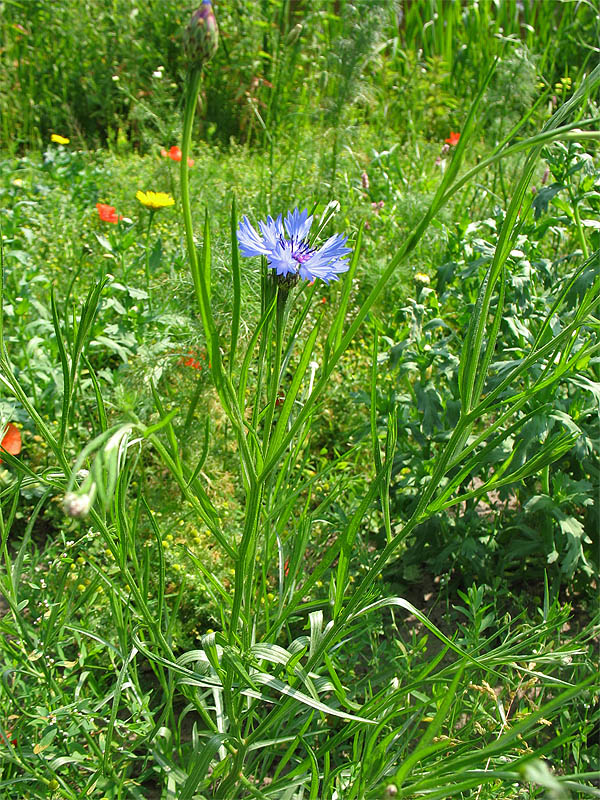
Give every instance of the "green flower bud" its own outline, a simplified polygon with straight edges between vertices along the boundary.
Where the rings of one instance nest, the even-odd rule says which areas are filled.
[[[202,5],[193,14],[183,36],[184,48],[191,68],[199,68],[214,56],[218,48],[218,41],[219,35],[217,22],[212,7],[211,0],[202,0]]]
[[[286,38],[286,42],[288,45],[292,45],[296,43],[301,34],[303,30],[303,24],[297,23],[289,32]]]

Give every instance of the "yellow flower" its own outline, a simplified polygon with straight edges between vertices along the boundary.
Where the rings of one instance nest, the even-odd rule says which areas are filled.
[[[423,273],[419,272],[414,275],[414,281],[421,284],[425,285],[429,285],[430,284],[430,280],[429,276]]]
[[[55,143],[64,145],[69,144],[70,140],[69,138],[61,136],[62,135],[56,134],[52,134],[51,137],[51,141]]]
[[[154,192],[150,191],[146,192],[138,191],[135,196],[141,204],[153,210],[156,210],[165,207],[173,206],[175,202],[174,198],[170,194],[163,192]]]

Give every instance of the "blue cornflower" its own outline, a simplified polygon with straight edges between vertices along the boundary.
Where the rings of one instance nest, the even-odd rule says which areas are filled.
[[[247,257],[262,255],[266,256],[269,268],[275,270],[276,275],[287,282],[300,278],[312,281],[319,278],[328,283],[332,280],[338,280],[339,274],[345,272],[350,268],[345,258],[352,250],[344,245],[348,238],[338,234],[333,235],[319,248],[313,246],[309,241],[308,235],[313,221],[313,216],[308,216],[307,210],[300,211],[296,208],[293,212],[289,212],[283,222],[281,214],[275,219],[268,215],[266,221],[259,221],[260,235],[245,216],[239,226],[237,234],[241,254]]]

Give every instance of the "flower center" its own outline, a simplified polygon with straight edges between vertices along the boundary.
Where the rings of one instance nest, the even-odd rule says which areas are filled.
[[[288,242],[281,237],[281,243],[288,246],[291,251],[292,258],[299,264],[303,264],[311,258],[315,251],[315,248],[311,248],[306,240],[299,240],[294,237]]]

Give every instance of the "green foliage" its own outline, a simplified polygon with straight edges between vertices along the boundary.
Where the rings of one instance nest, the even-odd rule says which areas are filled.
[[[372,118],[375,103],[389,126],[402,128],[406,112],[418,128],[422,116],[437,119],[436,134],[443,133],[439,110],[458,107],[473,94],[496,55],[507,59],[499,74],[501,96],[525,107],[532,83],[523,68],[532,52],[544,84],[550,88],[566,75],[575,83],[591,62],[598,37],[598,18],[591,3],[556,2],[549,14],[534,0],[451,4],[436,0],[418,0],[405,7],[390,2],[362,2],[237,0],[233,3],[214,3],[223,41],[203,87],[202,137],[227,143],[231,137],[264,145],[277,136],[315,135],[315,120],[327,120],[326,137],[332,128],[330,179],[335,181],[334,166],[348,126],[368,115],[369,124],[382,130],[381,120]],[[169,145],[177,137],[186,62],[179,42],[194,6],[163,0],[138,4],[131,0],[67,2],[51,6],[39,0],[2,2],[0,74],[1,144],[7,148],[41,147],[53,131],[91,148],[105,143],[119,151]],[[511,91],[517,80],[520,92]]]
[[[574,57],[571,83],[551,46],[558,36],[567,53],[598,24],[586,5],[560,4],[546,16],[534,4],[413,2],[399,21],[391,3],[245,2],[217,5],[223,45],[203,80],[199,71],[183,78],[176,41],[188,11],[152,2],[131,16],[128,3],[83,7],[9,4],[10,15],[26,12],[53,32],[45,51],[60,64],[77,45],[79,62],[93,52],[130,65],[105,87],[130,104],[105,107],[97,72],[85,73],[97,90],[95,112],[81,105],[81,143],[106,136],[114,152],[85,153],[75,142],[0,161],[2,276],[0,343],[0,424],[18,422],[25,447],[19,455],[0,454],[0,573],[0,795],[13,798],[358,800],[424,796],[478,798],[597,796],[598,673],[596,659],[597,508],[599,243],[598,69],[584,77],[585,52]],[[235,234],[240,215],[283,211],[299,197],[313,211],[322,238],[345,228],[354,248],[349,271],[336,283],[279,288],[265,262],[241,260]],[[24,47],[23,76],[38,76],[41,33],[4,28],[9,56]],[[133,154],[129,145],[169,144],[183,130],[179,182],[169,158]],[[253,147],[194,147],[199,90],[206,138],[244,137]],[[10,110],[22,143],[47,138],[50,123]],[[136,189],[171,190],[177,205],[150,213],[135,200]],[[182,82],[185,103],[154,74],[152,94],[140,97],[138,78],[155,70]],[[562,82],[556,102],[536,90],[537,70]],[[496,113],[503,91],[519,82],[502,121]],[[65,67],[66,95],[74,104],[79,92]],[[97,202],[115,204],[109,222],[98,217]],[[54,91],[41,75],[42,97]]]
[[[540,487],[537,479],[523,485],[491,490],[483,504],[477,494],[467,497],[459,515],[442,514],[415,538],[401,565],[405,576],[416,575],[420,565],[426,564],[436,574],[444,570],[450,558],[454,571],[490,581],[501,569],[523,581],[523,568],[530,570],[536,562],[540,571],[552,564],[556,592],[561,580],[572,578],[577,565],[589,575],[597,572],[595,532],[598,528],[598,511],[593,502],[594,451],[599,432],[596,410],[597,376],[588,359],[572,361],[577,372],[569,381],[587,388],[575,394],[564,387],[546,388],[537,402],[522,407],[524,424],[520,432],[507,427],[505,438],[476,463],[479,471],[464,475],[463,494],[484,485],[508,455],[512,465],[523,463],[529,453],[565,425],[578,434],[577,444],[565,457],[564,466],[578,478],[575,502],[567,490],[557,504],[550,498],[552,481],[545,472],[546,494],[538,495]],[[382,329],[389,347],[379,355],[378,403],[382,413],[396,415],[399,444],[393,471],[392,489],[395,514],[405,515],[431,474],[440,450],[456,424],[460,408],[459,369],[456,346],[457,331],[466,327],[477,299],[477,289],[494,255],[505,214],[497,207],[494,215],[481,222],[460,224],[448,232],[447,251],[434,279],[437,289],[415,281],[416,293]],[[587,270],[576,273],[563,296],[566,307],[556,305],[557,288],[564,280],[564,265],[580,258],[580,229],[574,223],[574,208],[583,201],[581,229],[597,213],[595,196],[600,178],[577,144],[556,144],[545,153],[550,165],[542,177],[554,171],[569,172],[568,184],[550,184],[556,189],[541,202],[537,201],[544,188],[535,192],[529,214],[521,214],[520,229],[511,254],[501,330],[502,350],[492,362],[488,392],[510,371],[548,324],[548,308],[553,310],[552,329],[567,325],[597,272],[597,256],[592,259]],[[532,516],[538,508],[556,519],[555,525],[537,524]],[[574,185],[586,164],[585,194]],[[543,363],[529,374],[536,381],[546,369]],[[584,347],[585,337],[573,342],[573,353]],[[561,202],[560,191],[573,198],[574,204]],[[559,155],[575,165],[574,170],[557,161]],[[546,554],[546,564],[538,562],[541,551]],[[556,485],[565,485],[559,470]],[[559,217],[551,211],[566,210]],[[368,399],[359,393],[356,401]]]

